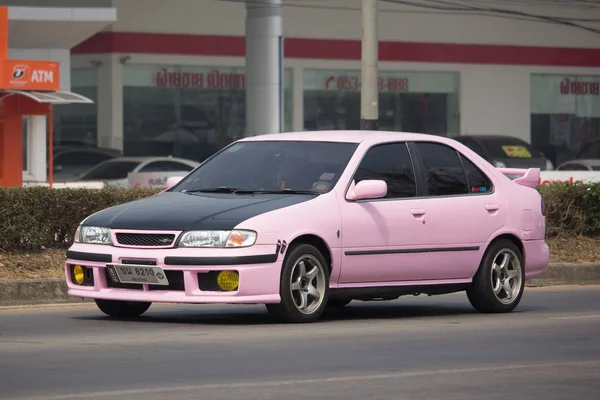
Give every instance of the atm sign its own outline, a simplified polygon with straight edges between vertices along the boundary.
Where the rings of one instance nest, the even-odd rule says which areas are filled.
[[[2,72],[0,83],[1,88],[6,89],[36,90],[45,91],[52,91],[59,90],[60,85],[59,78],[59,64],[55,62],[27,61],[23,60],[3,60],[1,67]]]

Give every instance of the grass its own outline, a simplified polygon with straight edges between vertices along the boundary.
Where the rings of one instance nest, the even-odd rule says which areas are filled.
[[[65,249],[48,249],[38,252],[0,253],[0,280],[53,278],[64,278]],[[593,238],[587,237],[567,237],[565,238],[553,238],[548,240],[551,251],[551,263],[587,263],[600,262],[600,237]]]

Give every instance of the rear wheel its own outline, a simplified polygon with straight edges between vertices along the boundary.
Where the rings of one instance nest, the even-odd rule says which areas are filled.
[[[518,305],[522,297],[524,289],[524,262],[522,253],[513,242],[504,239],[493,243],[486,252],[480,267],[473,280],[473,286],[466,290],[468,298],[473,307],[480,312],[495,313],[510,312]]]
[[[313,322],[319,319],[327,305],[329,290],[329,275],[327,265],[323,256],[315,247],[305,244],[300,244],[292,247],[283,264],[280,281],[280,292],[281,302],[277,304],[266,304],[267,309],[272,316],[281,321],[294,323]]]
[[[119,301],[113,300],[95,299],[96,304],[102,312],[112,317],[123,318],[131,318],[140,316],[148,310],[152,303],[148,302]]]

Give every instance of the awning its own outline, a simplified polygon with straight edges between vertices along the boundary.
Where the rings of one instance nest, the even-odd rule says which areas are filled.
[[[62,104],[83,103],[89,104],[94,102],[92,100],[81,95],[72,92],[60,91],[45,92],[35,91],[13,90],[7,90],[5,89],[1,91],[10,94],[19,94],[30,98],[40,103]]]

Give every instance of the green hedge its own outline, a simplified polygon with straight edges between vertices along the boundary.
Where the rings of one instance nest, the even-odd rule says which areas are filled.
[[[161,191],[156,189],[52,189],[40,187],[32,188],[0,188],[0,250],[9,251],[45,248],[66,248],[71,244],[76,227],[88,215],[108,207],[152,195]],[[547,231],[549,236],[566,235],[594,235],[600,232],[600,184],[556,184],[538,187],[546,205],[547,219]]]
[[[0,188],[0,250],[4,251],[34,249],[57,247],[68,247],[72,242],[74,233],[79,223],[89,215],[105,208],[152,195],[161,191],[154,189],[150,190],[144,189],[51,189],[44,187],[31,187],[29,188]]]

